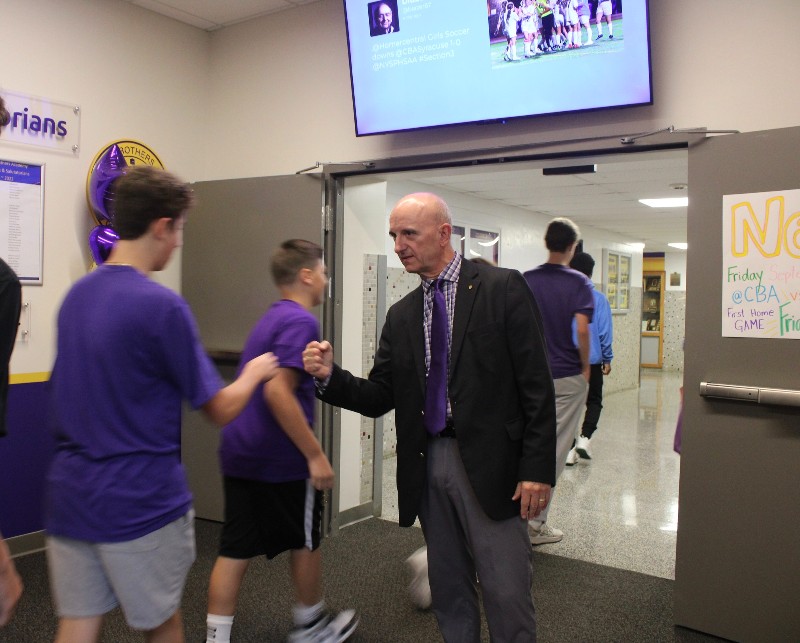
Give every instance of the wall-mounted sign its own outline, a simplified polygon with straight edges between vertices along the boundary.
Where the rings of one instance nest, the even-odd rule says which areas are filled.
[[[722,337],[733,337],[800,339],[800,229],[800,190],[779,191],[723,196],[722,213],[723,218],[722,291]]]
[[[78,155],[80,147],[80,109],[76,104],[65,103],[8,91],[0,92],[5,100],[11,119],[7,127],[3,129],[2,141],[38,146],[61,152]]]
[[[0,159],[0,254],[14,271],[23,285],[40,285],[42,280],[43,214],[44,184],[44,166]]]

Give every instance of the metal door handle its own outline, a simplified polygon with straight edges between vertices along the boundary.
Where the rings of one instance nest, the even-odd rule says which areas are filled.
[[[753,387],[705,382],[700,382],[700,395],[704,397],[728,399],[767,405],[790,406],[800,406],[800,390]]]

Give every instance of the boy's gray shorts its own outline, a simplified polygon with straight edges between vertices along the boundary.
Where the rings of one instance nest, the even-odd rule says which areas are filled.
[[[131,541],[112,543],[95,543],[54,536],[47,537],[47,552],[50,581],[58,616],[68,618],[83,618],[103,615],[119,605],[130,627],[139,630],[152,630],[166,621],[179,609],[186,577],[195,557],[194,510],[190,509],[185,515],[155,531]]]

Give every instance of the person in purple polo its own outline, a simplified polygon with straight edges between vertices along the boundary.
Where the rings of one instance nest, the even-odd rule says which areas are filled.
[[[272,354],[253,356],[232,384],[225,386],[202,346],[194,319],[184,298],[150,278],[150,272],[162,270],[182,241],[184,221],[193,199],[190,187],[172,174],[149,166],[134,166],[114,182],[113,226],[120,237],[106,262],[76,282],[67,294],[58,313],[57,355],[50,380],[51,411],[57,449],[46,482],[45,524],[50,581],[59,621],[56,643],[89,643],[100,640],[103,615],[120,605],[129,626],[144,633],[147,641],[179,643],[185,640],[180,605],[186,577],[195,555],[192,497],[181,460],[181,418],[184,399],[220,426],[229,423],[244,407],[254,389],[277,373],[277,361]]]
[[[556,451],[556,481],[566,465],[567,457],[577,433],[586,399],[590,374],[590,347],[589,324],[593,317],[594,303],[592,282],[583,274],[569,267],[581,235],[578,227],[570,219],[558,218],[551,221],[545,233],[545,244],[549,254],[547,262],[523,274],[540,307],[550,366],[555,387],[557,436]],[[562,531],[547,524],[547,519],[552,502],[552,494],[551,501],[539,515],[529,521],[528,530],[532,545],[559,542],[563,537]],[[576,328],[577,346],[573,339],[573,322]]]
[[[302,353],[308,343],[320,339],[319,323],[311,311],[322,302],[328,281],[322,247],[309,241],[297,239],[285,241],[272,257],[272,275],[282,297],[270,307],[250,333],[242,355],[243,362],[266,349],[278,356],[281,366],[277,376],[254,393],[243,413],[223,430],[219,453],[224,476],[225,516],[218,557],[210,578],[207,623],[208,643],[229,643],[239,589],[251,559],[264,554],[269,560],[288,550],[295,603],[293,610],[294,628],[287,639],[292,643],[345,641],[355,630],[359,619],[351,608],[334,615],[327,610],[323,599],[320,537],[323,491],[333,487],[334,472],[314,433],[315,384],[312,377],[304,372]]]

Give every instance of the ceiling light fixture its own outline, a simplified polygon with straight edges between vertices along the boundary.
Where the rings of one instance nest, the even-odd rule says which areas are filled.
[[[688,197],[672,197],[670,198],[644,199],[639,199],[639,202],[653,208],[662,208],[685,207],[688,205]]]
[[[687,250],[688,248],[688,243],[682,242],[673,242],[666,244],[670,247],[682,250]]]

